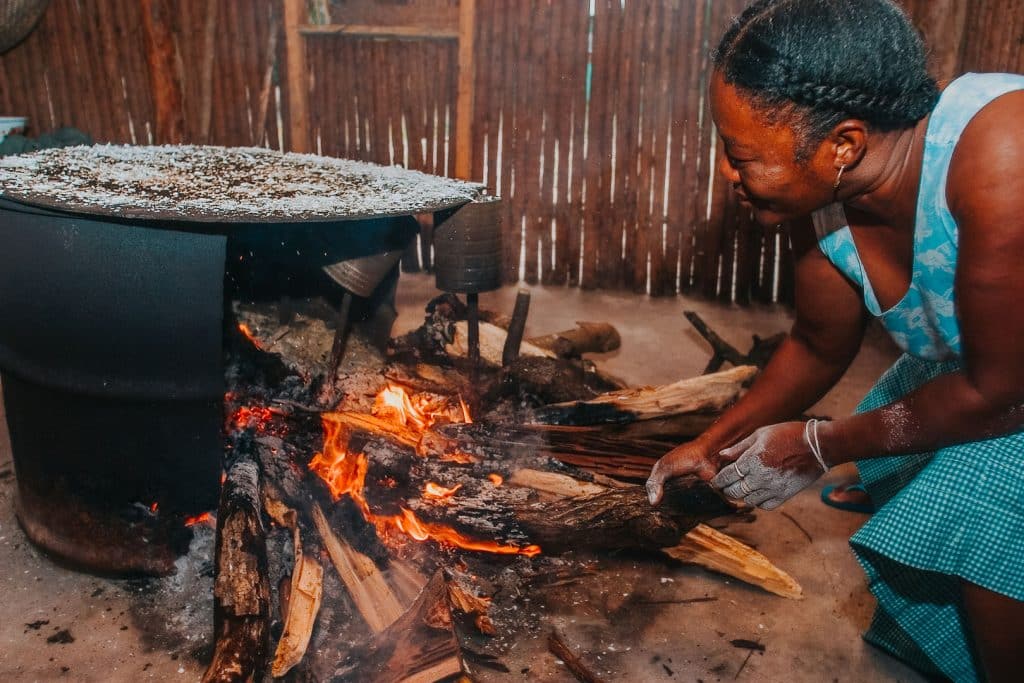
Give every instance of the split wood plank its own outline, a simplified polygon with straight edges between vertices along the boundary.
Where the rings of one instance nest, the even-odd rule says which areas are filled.
[[[282,608],[284,627],[276,649],[271,668],[272,676],[276,678],[284,675],[300,662],[306,653],[320,607],[323,589],[323,568],[318,561],[304,552],[296,512],[268,494],[265,488],[264,493],[264,507],[272,518],[282,526],[291,529],[293,538],[294,563],[286,594],[281,596],[287,608]]]
[[[792,599],[801,599],[803,595],[802,586],[788,574],[774,565],[762,554],[733,538],[704,524],[698,524],[674,547],[661,549],[663,553],[675,559],[725,574],[761,588],[776,595]]]
[[[413,448],[417,447],[421,440],[421,434],[395,421],[382,419],[370,414],[347,411],[340,411],[331,413],[324,413],[321,419],[334,421],[344,424],[353,429],[364,431],[372,434],[387,435],[403,445]]]
[[[311,514],[315,526],[334,565],[354,602],[357,609],[374,633],[380,633],[402,616],[404,610],[383,575],[371,559],[355,550],[342,538],[336,535],[331,529],[322,508],[314,503],[311,507]]]

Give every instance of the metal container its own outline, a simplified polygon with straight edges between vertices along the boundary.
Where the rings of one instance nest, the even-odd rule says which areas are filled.
[[[413,219],[397,220],[380,237],[379,247],[386,251],[345,260],[324,266],[323,271],[336,283],[357,296],[368,298],[393,270],[401,259],[407,246],[418,230],[418,225]]]
[[[448,292],[471,293],[489,291],[499,288],[502,283],[502,254],[500,200],[492,197],[483,197],[461,207],[450,217],[434,229],[434,239],[436,282],[438,288]]]

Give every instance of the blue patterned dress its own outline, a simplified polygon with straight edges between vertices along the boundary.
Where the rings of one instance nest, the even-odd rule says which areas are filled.
[[[968,624],[960,595],[960,579],[1024,602],[1024,431],[1010,435],[914,455],[877,458],[856,463],[862,479],[878,510],[851,539],[850,544],[867,575],[869,587],[877,599],[877,609],[866,639],[926,673],[940,674],[956,681],[978,681],[980,668],[973,658]],[[860,413],[891,403],[931,379],[959,369],[962,355],[954,286],[959,231],[946,203],[946,179],[952,154],[963,130],[981,108],[1006,92],[1024,89],[1024,76],[1007,74],[967,74],[953,81],[943,92],[927,126],[915,227],[912,285],[900,303],[882,312],[864,270],[841,206],[835,205],[814,213],[821,251],[862,290],[866,309],[879,319],[905,354],[881,378],[857,408]]]

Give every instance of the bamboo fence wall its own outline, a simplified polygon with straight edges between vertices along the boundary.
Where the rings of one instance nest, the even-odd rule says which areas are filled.
[[[468,173],[503,198],[506,279],[667,295],[688,292],[740,303],[791,299],[791,255],[785,235],[753,225],[714,170],[718,146],[705,101],[708,50],[747,0],[475,0],[469,43],[458,0],[246,0],[54,0],[36,30],[22,43],[0,57],[0,114],[28,115],[36,134],[64,125],[79,127],[99,141],[142,144],[186,142],[309,150],[453,176],[458,138],[460,74],[468,57],[459,48],[469,44],[473,95],[469,115]],[[965,70],[1024,71],[1024,6],[1009,0],[903,0],[933,46],[933,67],[944,78]],[[402,35],[372,35],[350,31],[353,25],[419,27]],[[298,1],[302,31],[290,30],[286,14]]]

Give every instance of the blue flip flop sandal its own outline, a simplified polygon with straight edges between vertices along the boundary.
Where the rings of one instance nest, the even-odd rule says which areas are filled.
[[[837,509],[865,514],[871,514],[875,512],[875,508],[872,504],[866,503],[843,502],[832,500],[829,496],[837,487],[843,487],[848,491],[862,491],[866,493],[865,487],[859,483],[839,485],[828,485],[823,488],[821,492],[821,498],[822,502],[829,506]]]

